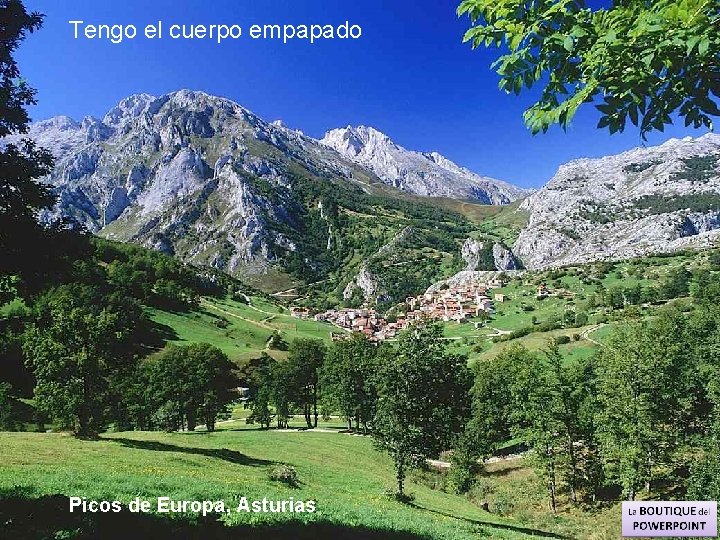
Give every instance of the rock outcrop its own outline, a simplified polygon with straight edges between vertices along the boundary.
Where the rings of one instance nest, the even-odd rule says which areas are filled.
[[[493,258],[496,270],[504,271],[517,270],[518,266],[517,262],[511,251],[501,244],[495,243],[492,248],[493,252]]]
[[[377,279],[366,266],[362,266],[358,274],[348,283],[343,292],[343,297],[346,301],[352,298],[356,291],[360,291],[366,304],[375,302],[383,296],[380,290],[380,286]]]
[[[463,245],[461,251],[461,255],[466,264],[464,271],[472,272],[475,271],[488,271],[497,270],[501,271],[514,270],[518,269],[518,264],[512,252],[502,244],[468,238]]]
[[[512,248],[527,268],[542,268],[598,261],[631,258],[653,253],[670,252],[690,248],[706,248],[717,244],[720,239],[720,135],[709,134],[699,138],[671,139],[658,147],[638,148],[618,155],[595,159],[580,159],[561,166],[554,178],[543,188],[523,201],[519,210],[529,212],[529,221]]]

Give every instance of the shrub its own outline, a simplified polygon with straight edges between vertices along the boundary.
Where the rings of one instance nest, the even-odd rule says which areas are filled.
[[[178,413],[178,405],[172,401],[167,401],[156,410],[153,415],[153,423],[160,429],[167,432],[172,432],[177,431],[180,427],[180,419]]]
[[[695,500],[716,500],[720,495],[720,457],[716,452],[710,451],[704,457],[696,462],[691,468],[687,495]]]
[[[570,343],[571,339],[569,336],[566,335],[556,336],[555,340],[558,345],[561,345]]]
[[[513,513],[514,507],[514,503],[512,499],[504,494],[498,493],[493,500],[490,505],[490,511],[498,514],[502,516],[507,516]]]
[[[449,484],[452,491],[458,494],[467,493],[473,486],[476,480],[480,467],[477,454],[466,444],[461,444],[453,454],[451,460],[451,466],[448,475]]]
[[[268,340],[267,345],[269,349],[279,350],[284,351],[288,350],[288,344],[279,333],[275,331]]]
[[[446,491],[447,485],[447,479],[448,475],[445,471],[436,469],[432,467],[425,467],[423,468],[415,469],[409,474],[408,479],[415,484],[422,485],[436,491]]]
[[[489,497],[496,491],[491,481],[481,477],[475,479],[475,482],[467,494],[468,499],[479,506],[486,505]]]
[[[219,328],[224,329],[228,328],[229,324],[229,323],[226,319],[220,318],[216,320],[215,325]]]
[[[286,465],[276,465],[269,470],[269,477],[271,480],[280,482],[292,487],[296,487],[299,485],[299,481],[296,469],[294,467]]]

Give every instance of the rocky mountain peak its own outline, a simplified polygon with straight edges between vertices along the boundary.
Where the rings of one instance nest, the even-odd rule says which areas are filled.
[[[34,126],[37,131],[46,131],[51,130],[66,131],[80,128],[80,124],[71,118],[65,115],[60,115],[55,117],[34,123]]]
[[[360,126],[331,131],[321,142],[277,122],[267,122],[231,100],[191,90],[181,90],[164,95],[136,94],[123,99],[100,119],[88,117],[78,122],[64,115],[31,125],[28,135],[55,154],[56,167],[47,179],[59,197],[59,205],[41,216],[50,222],[60,216],[72,218],[94,233],[118,240],[136,242],[177,255],[196,264],[208,264],[234,273],[261,272],[289,257],[301,261],[295,231],[302,228],[298,220],[309,219],[298,181],[348,183],[361,190],[380,179],[400,189],[429,196],[447,196],[499,204],[510,201],[525,192],[502,183],[481,177],[459,167],[437,153],[423,154],[404,149],[374,127]],[[327,250],[333,245],[334,227],[328,226]],[[315,264],[307,257],[302,264]]]
[[[123,99],[103,117],[103,123],[109,126],[117,126],[129,120],[137,117],[148,110],[149,105],[157,99],[154,95],[144,94],[136,94]]]
[[[506,204],[526,195],[528,191],[495,179],[481,176],[459,166],[437,152],[423,153],[408,150],[394,142],[390,137],[374,128],[365,126],[349,126],[327,132],[321,143],[335,150],[342,156],[372,171],[385,183],[401,190],[424,196],[445,197],[470,200],[486,204]]]
[[[373,155],[384,152],[387,152],[397,148],[388,136],[377,130],[371,127],[361,126],[354,127],[349,125],[345,128],[335,129],[327,132],[321,142],[326,145],[336,150],[343,155],[347,157],[351,156],[357,158],[362,155],[367,159],[371,159]]]

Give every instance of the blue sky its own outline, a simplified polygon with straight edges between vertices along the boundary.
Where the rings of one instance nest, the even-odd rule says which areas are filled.
[[[531,96],[515,97],[499,91],[491,66],[496,50],[471,50],[461,39],[469,21],[455,17],[456,2],[432,0],[366,0],[358,3],[339,0],[125,0],[121,2],[94,0],[26,0],[26,7],[47,14],[44,29],[28,38],[17,55],[23,75],[38,91],[39,103],[30,113],[37,120],[63,113],[77,119],[87,115],[101,116],[124,96],[142,92],[158,95],[185,87],[231,98],[268,120],[282,119],[287,125],[319,138],[326,130],[355,123],[375,126],[409,149],[438,152],[477,172],[534,188],[549,180],[560,164],[576,157],[598,156],[619,152],[641,144],[637,128],[612,136],[595,128],[598,114],[592,107],[580,113],[567,133],[558,128],[545,135],[531,136],[522,123],[522,112],[531,102]],[[347,20],[363,27],[364,35],[359,41],[293,42],[286,44],[243,38],[218,44],[213,41],[172,40],[150,41],[141,36],[143,26],[162,20],[166,24],[240,24],[245,30],[252,24],[340,24]],[[139,30],[138,38],[117,45],[103,40],[74,39],[70,19],[88,23],[135,24]],[[705,133],[676,127],[651,137],[648,144],[660,143],[671,136],[700,135]]]

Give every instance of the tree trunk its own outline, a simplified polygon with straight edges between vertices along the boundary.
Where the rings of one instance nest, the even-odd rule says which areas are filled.
[[[404,464],[404,460],[401,456],[396,459],[396,472],[397,480],[398,494],[400,497],[404,497],[404,483],[405,475]]]
[[[86,405],[82,405],[79,409],[78,414],[78,424],[77,433],[78,437],[84,438],[90,436],[89,420],[89,416]]]
[[[91,411],[88,405],[91,398],[91,392],[88,374],[83,376],[83,401],[80,405],[77,412],[77,418],[78,422],[77,435],[82,438],[87,438],[92,436],[91,429]]]
[[[305,392],[304,413],[306,423],[308,428],[312,428],[312,423],[310,405],[310,397],[309,393],[306,388]]]
[[[318,418],[317,395],[317,385],[316,383],[313,387],[313,402],[314,422],[313,427],[316,428],[318,427]]]
[[[550,510],[554,513],[556,513],[556,480],[554,458],[552,454],[552,449],[548,446],[546,446],[546,455],[548,459],[548,465],[547,469],[548,475],[548,489],[550,506]]]
[[[570,490],[570,497],[573,504],[577,504],[577,494],[576,490],[577,480],[577,466],[575,453],[575,449],[573,443],[572,437],[569,434],[567,440],[568,449],[568,453],[570,464],[570,480],[569,484]]]
[[[195,408],[191,405],[186,408],[186,412],[187,428],[188,431],[195,431],[197,423],[196,413]]]

